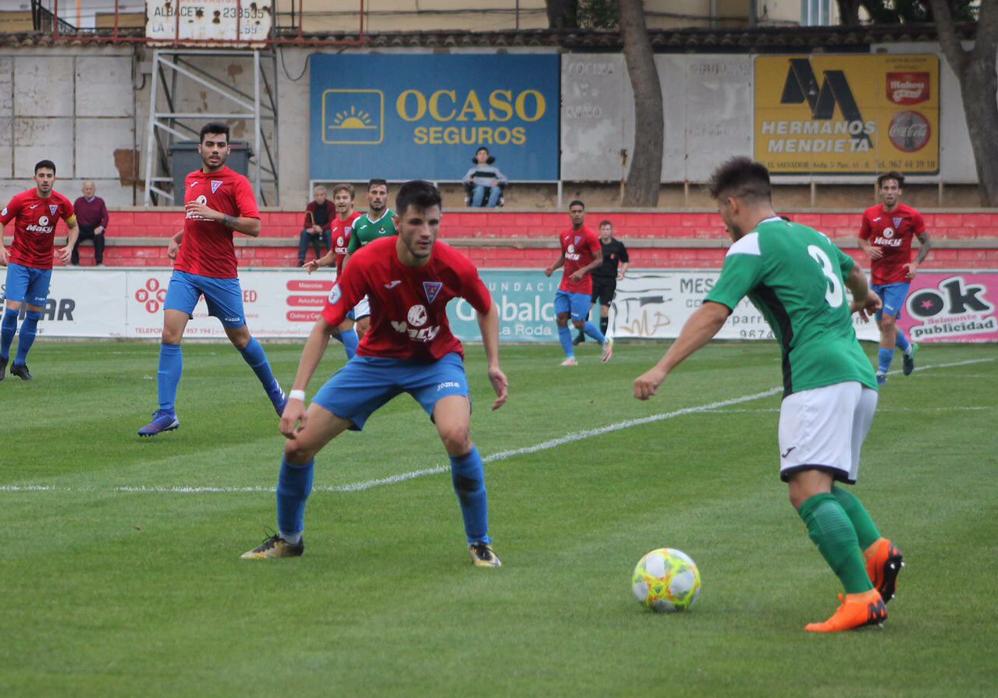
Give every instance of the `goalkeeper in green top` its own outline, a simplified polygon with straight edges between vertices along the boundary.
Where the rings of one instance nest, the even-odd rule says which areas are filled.
[[[784,395],[779,416],[780,475],[789,486],[790,500],[806,526],[811,539],[846,589],[840,606],[826,622],[807,624],[808,632],[838,632],[886,621],[885,603],[892,598],[903,561],[900,550],[882,535],[859,499],[840,485],[857,482],[861,446],[874,418],[878,395],[874,372],[856,337],[850,314],[857,311],[866,322],[882,306],[879,297],[869,289],[861,269],[820,231],[779,218],[772,207],[769,173],[763,165],[743,157],[728,161],[714,172],[708,186],[733,240],[718,280],[700,308],[691,316],[661,361],[634,381],[634,396],[643,401],[653,396],[674,367],[710,341],[742,298],[747,296],[768,321],[782,349]],[[852,293],[851,305],[845,291]]]
[[[354,222],[344,266],[349,260],[351,255],[368,243],[379,238],[397,235],[398,216],[387,206],[388,198],[388,185],[385,179],[370,179],[368,186],[368,210]],[[354,309],[355,329],[361,339],[370,327],[370,308],[366,295]]]

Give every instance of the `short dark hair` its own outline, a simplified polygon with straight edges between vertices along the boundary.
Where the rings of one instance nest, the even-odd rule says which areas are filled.
[[[386,179],[380,178],[371,178],[368,183],[368,189],[379,185],[383,186],[388,187],[388,183]]]
[[[749,200],[771,199],[771,187],[769,171],[764,165],[747,157],[735,157],[720,165],[713,173],[708,182],[708,189],[712,198],[718,200],[727,196],[741,198]]]
[[[56,166],[53,161],[45,159],[47,160],[42,160],[36,163],[34,167],[34,173],[37,174],[40,169],[51,169],[54,175],[56,172]]]
[[[396,198],[396,211],[400,216],[405,214],[410,205],[422,210],[442,205],[441,195],[436,185],[424,180],[410,180],[401,185]]]
[[[607,225],[611,226],[613,225],[611,221],[607,219],[603,219],[605,220],[600,221],[599,226],[600,227]]]
[[[227,143],[230,135],[230,130],[228,126],[224,124],[216,122],[210,122],[203,126],[200,131],[199,142],[203,142],[206,134],[221,134],[225,135]]]
[[[894,171],[890,171],[878,176],[876,181],[878,189],[882,187],[884,181],[892,179],[896,181],[900,190],[904,185],[904,177],[900,172]]]
[[[349,195],[351,199],[355,199],[355,191],[353,186],[349,183],[336,183],[332,188],[332,193],[334,197],[340,191],[346,191]]]
[[[574,206],[578,205],[585,209],[585,205],[584,202],[578,199],[574,199],[576,200],[573,200],[569,203],[568,208],[570,209]]]

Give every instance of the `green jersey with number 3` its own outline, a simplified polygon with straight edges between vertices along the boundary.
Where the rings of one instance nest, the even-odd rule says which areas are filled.
[[[364,214],[354,222],[348,250],[351,255],[363,246],[378,238],[397,235],[394,219],[395,215],[391,209],[386,209],[382,216],[376,221],[371,220],[368,213]]]
[[[844,382],[856,381],[873,389],[877,388],[874,372],[856,337],[844,282],[855,262],[821,233],[809,227],[777,218],[769,218],[758,224],[755,230],[732,244],[727,253],[721,274],[705,300],[722,304],[733,310],[745,295],[764,316],[781,345],[783,356],[784,395]]]

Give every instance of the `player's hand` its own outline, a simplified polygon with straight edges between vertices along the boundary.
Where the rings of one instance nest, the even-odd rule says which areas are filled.
[[[312,232],[314,235],[318,235],[322,233],[322,229],[320,226],[316,225],[312,227]]]
[[[280,420],[279,428],[281,433],[287,438],[294,438],[298,432],[304,429],[307,419],[305,403],[303,401],[289,398]]]
[[[869,322],[870,318],[874,316],[882,307],[882,301],[878,295],[871,290],[868,294],[864,302],[861,303],[854,300],[851,305],[851,312],[855,312],[859,314],[860,319],[864,322]]]
[[[910,280],[914,279],[917,273],[918,266],[918,262],[912,262],[905,265],[906,269],[907,267],[906,279]]]
[[[57,257],[62,264],[68,264],[70,260],[72,250],[71,246],[66,246],[61,248],[56,251]]]
[[[318,260],[310,260],[303,264],[302,268],[306,270],[307,273],[311,274],[319,268],[319,264]]]
[[[549,267],[545,268],[544,272],[547,277],[550,277],[553,273],[554,269],[553,268],[549,266]]]
[[[490,368],[488,372],[489,379],[497,396],[492,406],[493,411],[497,410],[505,404],[508,398],[508,379],[502,370],[497,367],[495,368]]]
[[[97,235],[102,235],[104,232],[104,228],[101,226],[97,226],[94,230],[94,234]]]
[[[625,272],[620,272],[617,278],[619,280],[623,280],[625,277]]]
[[[666,378],[666,372],[657,365],[637,378],[634,382],[634,397],[640,400],[647,400],[656,394],[659,387]]]
[[[585,274],[585,273],[580,270],[573,273],[570,278],[573,282],[577,282],[581,281]]]
[[[875,247],[871,247],[869,253],[869,257],[873,260],[880,260],[883,256],[883,251],[879,248]]]
[[[212,221],[221,221],[225,215],[209,207],[206,203],[202,203],[197,200],[192,200],[185,203],[185,210],[188,218],[202,219]]]
[[[180,245],[172,236],[169,240],[168,245],[167,254],[169,259],[175,260],[178,254]]]

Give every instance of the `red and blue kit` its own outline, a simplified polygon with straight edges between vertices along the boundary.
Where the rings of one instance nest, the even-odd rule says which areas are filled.
[[[332,218],[330,222],[331,240],[331,245],[335,255],[335,262],[337,277],[342,273],[343,263],[347,254],[354,224],[363,214],[355,211],[347,219],[342,219],[337,215]]]
[[[8,251],[10,263],[41,270],[51,270],[53,266],[53,253],[56,224],[60,218],[69,223],[75,214],[70,200],[54,190],[45,198],[38,196],[37,188],[17,193],[0,213],[0,223],[6,226],[10,221],[14,220],[13,242]]]
[[[882,205],[871,207],[864,212],[861,225],[860,238],[869,241],[872,246],[881,250],[883,255],[880,259],[871,260],[872,284],[881,285],[908,282],[906,264],[911,262],[912,239],[925,233],[925,225],[922,216],[916,209],[900,203],[893,211],[886,211]]]
[[[208,220],[189,214],[184,223],[184,237],[174,266],[175,270],[197,275],[215,278],[237,278],[237,263],[233,243],[233,231],[222,223]],[[248,179],[226,167],[208,174],[201,169],[191,172],[185,179],[184,203],[199,201],[212,209],[234,217],[260,218],[253,188]]]
[[[427,362],[438,360],[451,352],[463,356],[462,344],[451,332],[447,318],[446,305],[452,298],[463,297],[480,313],[488,313],[492,303],[491,296],[471,261],[445,243],[435,242],[430,262],[420,267],[407,267],[399,261],[396,249],[398,238],[390,237],[372,241],[355,253],[334,286],[324,306],[323,316],[328,325],[336,327],[347,317],[347,313],[367,294],[371,307],[371,327],[359,344],[357,355]]]
[[[585,274],[580,281],[572,281],[570,276],[578,270],[591,264],[601,249],[598,234],[584,226],[579,229],[570,228],[560,235],[561,248],[565,258],[563,277],[559,289],[569,293],[591,295],[592,287],[592,279],[589,273]]]

